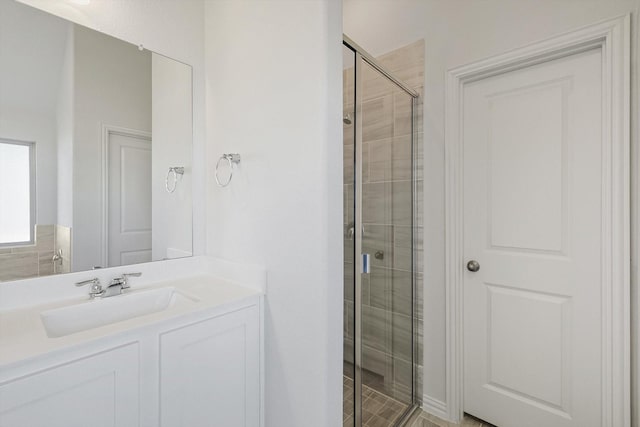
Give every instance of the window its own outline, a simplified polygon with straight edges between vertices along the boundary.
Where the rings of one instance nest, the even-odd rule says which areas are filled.
[[[0,246],[15,246],[34,243],[35,211],[35,143],[10,140],[0,138]]]

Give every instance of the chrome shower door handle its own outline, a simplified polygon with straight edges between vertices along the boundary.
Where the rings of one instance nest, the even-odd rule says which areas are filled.
[[[370,274],[371,266],[371,261],[370,263],[371,258],[370,254],[366,253],[362,253],[362,273],[366,274]]]

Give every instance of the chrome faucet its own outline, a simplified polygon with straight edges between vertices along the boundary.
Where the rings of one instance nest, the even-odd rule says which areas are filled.
[[[126,273],[119,277],[112,279],[109,285],[103,292],[102,298],[123,294],[124,290],[131,288],[128,282],[129,277],[139,277],[143,274],[138,272],[139,273]]]
[[[94,278],[76,283],[76,286],[83,286],[89,284],[91,285],[89,295],[90,299],[101,298],[105,298],[122,294],[125,290],[130,288],[128,281],[128,277],[140,277],[143,273],[126,273],[121,276],[113,279],[112,280],[107,288],[102,287],[98,278]]]

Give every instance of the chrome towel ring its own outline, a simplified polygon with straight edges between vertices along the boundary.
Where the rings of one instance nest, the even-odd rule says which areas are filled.
[[[215,178],[216,182],[220,187],[224,187],[228,186],[232,179],[233,175],[234,168],[240,163],[241,159],[240,154],[236,153],[228,153],[222,155],[218,160],[216,164],[215,171]],[[220,166],[223,161],[227,162],[229,169],[229,176],[226,181],[220,180],[218,175]]]
[[[165,182],[165,188],[168,193],[173,193],[176,189],[177,184],[179,177],[181,178],[184,174],[184,167],[169,167],[166,177]],[[169,179],[171,174],[173,174],[173,182],[171,187],[169,184]]]

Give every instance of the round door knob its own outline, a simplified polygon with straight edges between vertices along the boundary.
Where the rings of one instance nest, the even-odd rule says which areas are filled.
[[[475,260],[470,260],[467,264],[467,269],[472,272],[476,272],[479,271],[480,267],[480,264]]]

